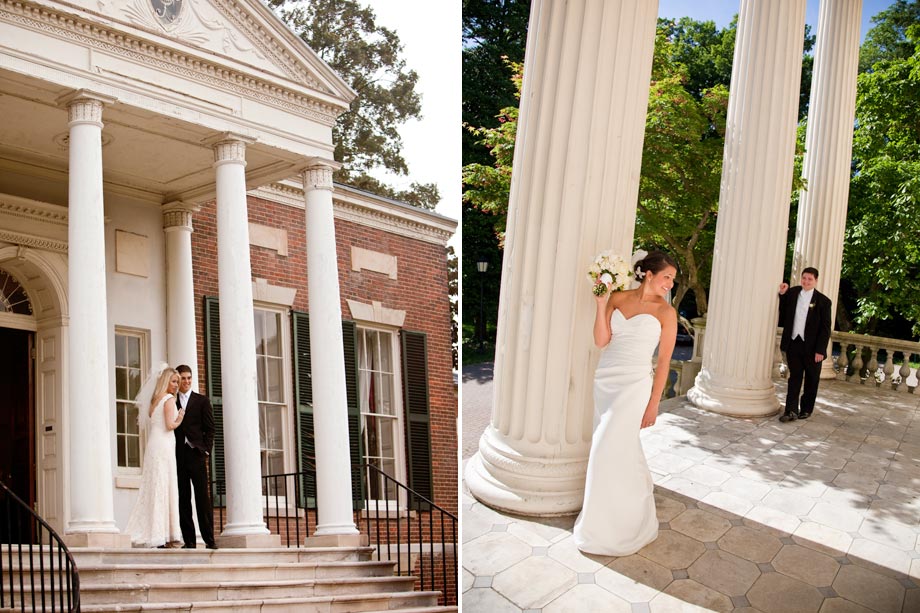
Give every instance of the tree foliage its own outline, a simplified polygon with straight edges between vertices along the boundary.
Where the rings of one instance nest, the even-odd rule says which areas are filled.
[[[860,73],[871,71],[874,64],[883,60],[906,59],[912,56],[915,51],[915,44],[906,36],[908,28],[912,25],[920,22],[920,0],[896,0],[886,9],[872,17],[873,28],[867,33],[860,50],[859,69]]]
[[[916,12],[914,25],[905,27],[900,18],[891,23],[875,18],[884,36],[867,36],[865,44],[877,58],[870,71],[858,76],[856,119],[853,148],[853,165],[842,273],[855,290],[857,308],[853,320],[859,331],[877,333],[884,323],[903,318],[912,325],[912,335],[920,335],[920,303],[916,299],[920,289],[920,172],[920,19]],[[888,39],[887,34],[897,28],[903,28],[903,40]],[[908,44],[913,45],[913,53],[905,58],[902,51]],[[884,58],[876,54],[879,49],[889,50]],[[885,46],[879,46],[879,39],[885,39]],[[892,15],[890,10],[879,15]]]
[[[340,115],[333,129],[334,159],[345,165],[336,175],[337,181],[371,190],[386,196],[408,201],[423,208],[433,209],[439,199],[435,184],[415,185],[405,191],[394,190],[368,175],[369,171],[382,168],[400,175],[408,175],[408,167],[401,153],[402,145],[399,129],[407,120],[421,118],[421,99],[416,89],[418,74],[407,67],[398,35],[392,30],[376,24],[374,11],[355,0],[267,0],[269,4],[303,41],[358,93],[347,111]]]

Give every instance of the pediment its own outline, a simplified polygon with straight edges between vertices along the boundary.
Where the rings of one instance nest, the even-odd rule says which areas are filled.
[[[249,67],[257,77],[260,73],[293,82],[298,85],[348,102],[355,96],[353,90],[271,11],[257,0],[78,0],[85,8],[104,15],[107,20],[121,22],[169,40],[181,47],[191,47],[205,53]]]

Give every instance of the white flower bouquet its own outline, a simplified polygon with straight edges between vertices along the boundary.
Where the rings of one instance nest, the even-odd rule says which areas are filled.
[[[607,284],[610,284],[610,291],[620,291],[629,288],[632,279],[630,265],[621,256],[613,254],[609,249],[597,255],[593,263],[589,266],[587,275],[589,280],[593,285],[592,290],[595,296],[603,296],[608,290]]]

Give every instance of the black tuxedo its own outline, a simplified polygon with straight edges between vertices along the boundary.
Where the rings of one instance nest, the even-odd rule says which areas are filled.
[[[815,288],[809,306],[804,328],[804,337],[792,338],[797,302],[802,290],[801,285],[789,289],[779,297],[779,323],[783,328],[781,340],[781,348],[786,354],[786,361],[788,368],[788,385],[785,412],[799,415],[799,394],[804,380],[804,388],[801,399],[801,415],[810,415],[814,408],[821,368],[821,362],[815,362],[815,354],[821,354],[825,360],[831,333],[831,300]]]
[[[179,500],[180,524],[184,542],[187,547],[195,547],[196,539],[191,507],[191,486],[194,486],[195,500],[199,529],[206,545],[214,547],[213,527],[213,512],[208,489],[207,464],[206,460],[212,448],[215,430],[211,404],[209,398],[191,391],[185,408],[186,412],[181,425],[175,429]],[[177,393],[177,404],[182,404]]]

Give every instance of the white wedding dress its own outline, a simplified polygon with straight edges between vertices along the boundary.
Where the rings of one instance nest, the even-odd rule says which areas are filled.
[[[166,400],[173,396],[166,394],[157,404],[148,421],[146,446],[141,484],[136,503],[129,518],[125,532],[131,536],[132,544],[142,547],[158,547],[171,542],[182,540],[179,518],[178,483],[175,450],[175,434],[166,428],[163,414]]]
[[[649,314],[638,314],[628,319],[616,308],[611,315],[612,338],[601,354],[594,380],[595,424],[588,464],[583,507],[574,526],[574,542],[581,551],[600,555],[619,556],[631,555],[658,537],[658,523],[653,493],[653,484],[639,438],[640,424],[652,390],[652,357],[660,339],[661,327],[657,318]]]

